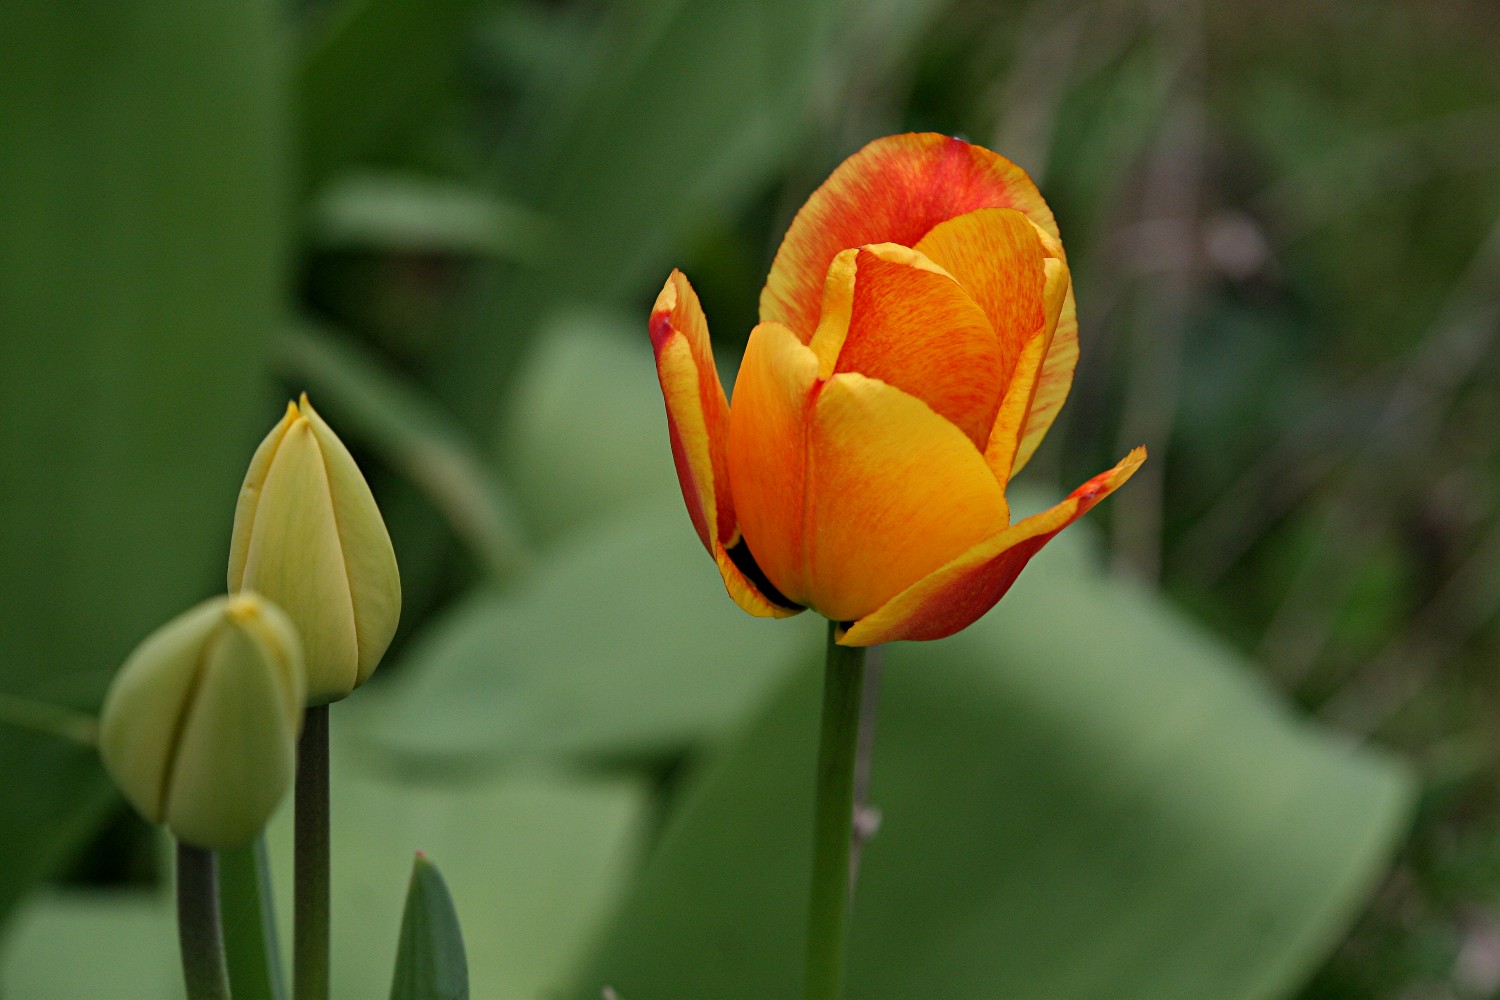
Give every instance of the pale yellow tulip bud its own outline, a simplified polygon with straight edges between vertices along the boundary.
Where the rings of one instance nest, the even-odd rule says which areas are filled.
[[[232,849],[252,842],[290,786],[305,697],[305,680],[300,639],[288,616],[258,594],[246,593],[211,599],[176,617],[144,640],[123,665],[106,695],[100,725],[100,750],[105,768],[125,796],[144,817],[167,828],[182,842],[213,849]]]
[[[291,617],[302,637],[308,672],[308,705],[338,701],[369,678],[395,634],[400,610],[400,582],[394,551],[379,509],[365,480],[347,449],[302,395],[299,403],[289,403],[286,414],[255,451],[239,496],[230,547],[228,585],[231,592],[251,588],[274,600]]]

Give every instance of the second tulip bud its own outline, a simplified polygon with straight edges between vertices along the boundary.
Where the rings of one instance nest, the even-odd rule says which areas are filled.
[[[369,678],[394,636],[400,609],[399,575],[392,544],[379,510],[365,480],[346,447],[310,405],[305,393],[261,443],[252,458],[237,504],[230,549],[228,584],[231,593],[248,587],[268,596],[286,610],[301,634],[306,654],[309,705],[338,701]]]

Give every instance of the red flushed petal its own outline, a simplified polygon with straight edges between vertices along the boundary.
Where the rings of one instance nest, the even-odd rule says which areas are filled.
[[[819,356],[819,373],[824,379],[841,372],[856,372],[889,384],[921,400],[967,436],[981,450],[989,438],[1008,375],[999,342],[984,311],[955,279],[917,250],[893,244],[880,244],[839,253],[829,270],[821,322],[809,347]]]
[[[980,543],[911,586],[853,625],[837,639],[843,645],[864,646],[896,640],[928,640],[946,637],[972,624],[1002,598],[1031,557],[1058,533],[1123,484],[1146,458],[1145,448],[1136,448],[1112,469],[1089,480],[1057,506],[1019,522]]]
[[[716,541],[727,541],[736,531],[731,499],[723,484],[729,483],[724,453],[729,406],[715,367],[706,319],[697,296],[684,274],[674,269],[658,297],[650,316],[649,329],[667,412],[672,449],[681,487],[691,518],[705,547],[712,553]]]
[[[653,307],[649,328],[668,419],[670,443],[685,503],[697,533],[719,568],[731,597],[746,611],[757,616],[780,616],[796,612],[771,602],[731,560],[727,552],[739,538],[727,468],[728,404],[715,367],[705,318],[698,299],[684,275],[674,269]]]
[[[1052,213],[1025,171],[1002,156],[954,138],[930,133],[892,136],[872,142],[843,162],[796,215],[774,260],[760,302],[761,320],[785,324],[806,344],[818,325],[825,277],[835,256],[842,250],[880,242],[914,246],[940,222],[983,208],[1013,208],[1023,212],[1054,238],[1058,233]]]

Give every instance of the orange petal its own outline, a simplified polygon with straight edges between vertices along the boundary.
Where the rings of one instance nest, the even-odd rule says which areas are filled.
[[[840,252],[829,269],[821,322],[809,346],[819,358],[819,375],[826,379],[836,372],[857,372],[880,380],[922,400],[966,434],[978,449],[986,446],[1007,379],[1000,346],[985,312],[956,281],[920,252],[890,243]]]
[[[816,396],[809,428],[805,531],[807,600],[822,614],[836,621],[854,620],[877,609],[896,594],[1004,527],[1006,515],[1003,491],[970,440],[921,401],[890,385],[855,373],[834,375]]]
[[[808,412],[818,380],[817,356],[788,329],[778,324],[761,324],[752,331],[735,385],[728,440],[728,465],[745,545],[762,573],[789,602],[806,604],[803,544]]]
[[[1073,292],[1070,284],[1066,291],[1046,358],[1043,364],[1011,474],[1019,472],[1034,454],[1069,393],[1079,355],[1078,338],[1079,329]]]
[[[1000,483],[1008,482],[1019,470],[1031,453],[1020,454],[1022,446],[1026,444],[1025,429],[1038,408],[1039,387],[1047,374],[1047,365],[1057,358],[1055,333],[1061,312],[1071,301],[1071,282],[1068,268],[1062,260],[1049,257],[1043,261],[1044,279],[1041,308],[1043,315],[1043,328],[1026,343],[1014,369],[986,446],[986,458]],[[1067,369],[1067,378],[1046,417],[1048,425],[1067,393],[1077,352],[1075,322],[1071,356]],[[1047,428],[1041,426],[1029,446],[1033,452]]]
[[[653,307],[649,328],[667,413],[671,446],[686,506],[701,541],[716,561],[730,595],[747,612],[761,616],[779,616],[793,612],[777,607],[734,563],[727,550],[739,539],[728,476],[726,451],[728,405],[713,359],[706,321],[697,297],[684,275],[674,269]]]
[[[984,207],[1009,207],[1022,211],[1054,237],[1057,233],[1054,216],[1024,170],[993,152],[950,137],[929,133],[891,136],[874,141],[843,162],[811,196],[794,219],[773,262],[760,302],[761,321],[782,322],[807,343],[818,325],[824,282],[831,262],[841,250],[886,242],[912,247],[939,223]]]
[[[1113,469],[1089,480],[1057,506],[1016,523],[985,540],[909,587],[866,617],[855,622],[838,640],[843,645],[862,646],[902,639],[925,640],[946,637],[968,626],[995,605],[1009,588],[1031,557],[1059,532],[1124,483],[1146,458],[1145,448],[1135,448]]]
[[[938,224],[914,247],[948,272],[987,315],[998,341],[1001,385],[1008,384],[1024,345],[1046,325],[1043,307],[1044,272],[1043,267],[1044,249],[1037,229],[1023,213],[1010,209],[982,209]],[[986,441],[991,428],[985,427]]]

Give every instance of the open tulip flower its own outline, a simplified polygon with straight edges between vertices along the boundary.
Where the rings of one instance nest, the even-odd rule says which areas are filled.
[[[936,639],[961,630],[994,606],[1045,542],[1126,481],[1146,456],[1140,447],[1050,509],[1012,524],[1005,486],[1035,450],[1069,391],[1077,356],[1077,325],[1067,265],[1052,213],[1025,172],[998,154],[943,135],[913,134],[878,139],[844,162],[798,212],[773,262],[730,404],[717,376],[704,313],[686,277],[674,270],[656,302],[649,324],[679,478],[690,516],[734,600],[750,614],[780,617],[811,607],[837,623],[840,644],[861,646],[899,639]]]

